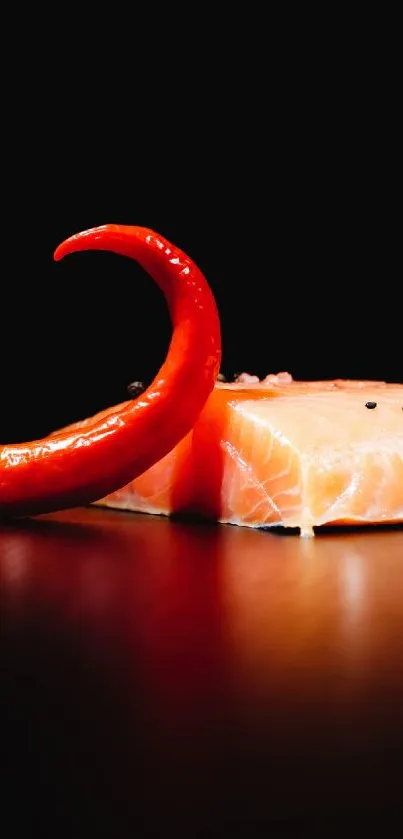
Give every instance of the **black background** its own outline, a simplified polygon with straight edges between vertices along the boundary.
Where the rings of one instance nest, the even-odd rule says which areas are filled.
[[[258,111],[255,97],[234,101],[230,113],[220,111],[220,101],[207,105],[203,97],[178,105],[168,98],[164,112],[153,110],[151,121],[134,107],[125,124],[104,104],[77,115],[59,113],[58,103],[45,95],[37,122],[31,117],[3,196],[4,205],[10,204],[3,228],[3,262],[1,352],[2,384],[0,442],[30,439],[126,398],[126,385],[133,380],[150,381],[164,357],[171,332],[164,300],[150,279],[131,261],[105,253],[77,254],[56,265],[52,258],[55,246],[66,237],[82,229],[110,222],[149,226],[186,251],[204,272],[215,294],[222,322],[223,371],[228,375],[244,370],[261,375],[286,369],[298,378],[366,377],[402,381],[400,302],[401,276],[400,235],[395,207],[398,195],[395,108],[371,88],[343,99],[340,89],[325,86],[310,97],[293,82],[292,88],[285,86]]]
[[[122,47],[123,33],[100,36],[96,18],[78,45],[82,20],[73,19],[71,32],[66,32],[70,11],[61,23],[45,14],[46,52],[27,18],[15,30],[14,63],[3,77],[1,187],[2,212],[1,381],[0,443],[30,439],[126,398],[126,385],[134,379],[150,380],[164,356],[171,333],[165,304],[158,290],[135,264],[114,255],[97,253],[75,255],[55,265],[52,251],[65,237],[89,227],[110,222],[150,226],[186,251],[205,273],[216,296],[222,323],[224,373],[288,371],[298,378],[366,377],[402,381],[401,298],[401,260],[400,91],[394,92],[393,46],[378,33],[378,19],[369,38],[363,22],[341,21],[341,35],[330,50],[330,25],[313,26],[308,40],[288,8],[282,33],[273,25],[262,28],[261,41],[245,33],[247,13],[241,6],[241,31],[237,36],[226,18],[223,32],[216,34],[219,73],[210,61],[217,21],[209,28],[208,39],[200,31],[200,11],[185,17],[186,37],[169,21],[160,33],[168,54],[162,57],[154,29],[155,13],[145,8],[146,20],[127,27],[128,42]],[[18,768],[27,760],[24,726],[35,690],[25,682],[15,695],[11,690],[2,719],[4,732],[19,709],[6,745]],[[16,795],[13,814],[22,816],[27,787],[17,785],[4,796]],[[40,728],[35,734],[43,741],[44,763],[52,746],[52,735]],[[78,50],[98,49],[85,68],[77,67]],[[145,31],[151,43],[139,56]],[[15,743],[12,734],[23,723]],[[192,56],[195,73],[188,72]],[[104,21],[111,27],[110,11]]]

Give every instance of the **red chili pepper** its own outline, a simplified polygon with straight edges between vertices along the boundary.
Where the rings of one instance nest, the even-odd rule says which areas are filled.
[[[106,225],[76,234],[59,245],[54,254],[55,261],[77,250],[106,250],[134,258],[152,276],[163,292],[167,301],[173,326],[173,332],[167,356],[151,385],[135,400],[124,403],[99,414],[81,426],[71,428],[32,443],[0,446],[0,514],[7,516],[35,515],[93,502],[125,485],[170,451],[191,429],[215,384],[221,359],[220,325],[214,297],[201,271],[185,254],[153,231],[144,228],[115,225]]]

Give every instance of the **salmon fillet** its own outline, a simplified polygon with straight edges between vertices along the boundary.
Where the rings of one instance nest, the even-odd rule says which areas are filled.
[[[326,525],[395,523],[403,522],[403,385],[364,381],[347,381],[297,382],[285,373],[267,376],[263,381],[244,373],[232,384],[217,383],[193,430],[164,458],[127,486],[96,503],[101,506],[166,515],[191,513],[215,521],[253,527],[281,526],[299,529],[302,535],[312,535],[314,527]]]

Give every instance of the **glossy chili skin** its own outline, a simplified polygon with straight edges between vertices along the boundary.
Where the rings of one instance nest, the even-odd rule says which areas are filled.
[[[59,245],[54,255],[56,261],[73,252],[88,250],[105,250],[133,258],[153,277],[165,296],[171,317],[173,332],[166,359],[149,387],[137,398],[102,412],[89,420],[44,439],[27,443],[0,447],[0,516],[4,518],[39,514],[90,503],[120,488],[143,472],[171,450],[192,427],[215,384],[221,359],[221,343],[219,317],[213,295],[201,271],[188,256],[152,230],[133,226],[105,225],[76,234]]]

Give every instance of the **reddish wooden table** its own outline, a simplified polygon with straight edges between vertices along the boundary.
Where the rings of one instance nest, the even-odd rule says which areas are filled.
[[[13,820],[27,814],[33,829],[51,825],[54,837],[108,836],[118,839],[171,820],[191,821],[189,836],[198,836],[196,824],[210,824],[216,835],[250,833],[257,825],[322,826],[380,818],[384,826],[393,811],[400,811],[403,757],[403,531],[399,529],[331,533],[309,540],[232,527],[183,523],[92,508],[68,512],[0,529],[2,689],[5,705],[1,718],[1,752],[6,765],[7,795],[18,794]]]

